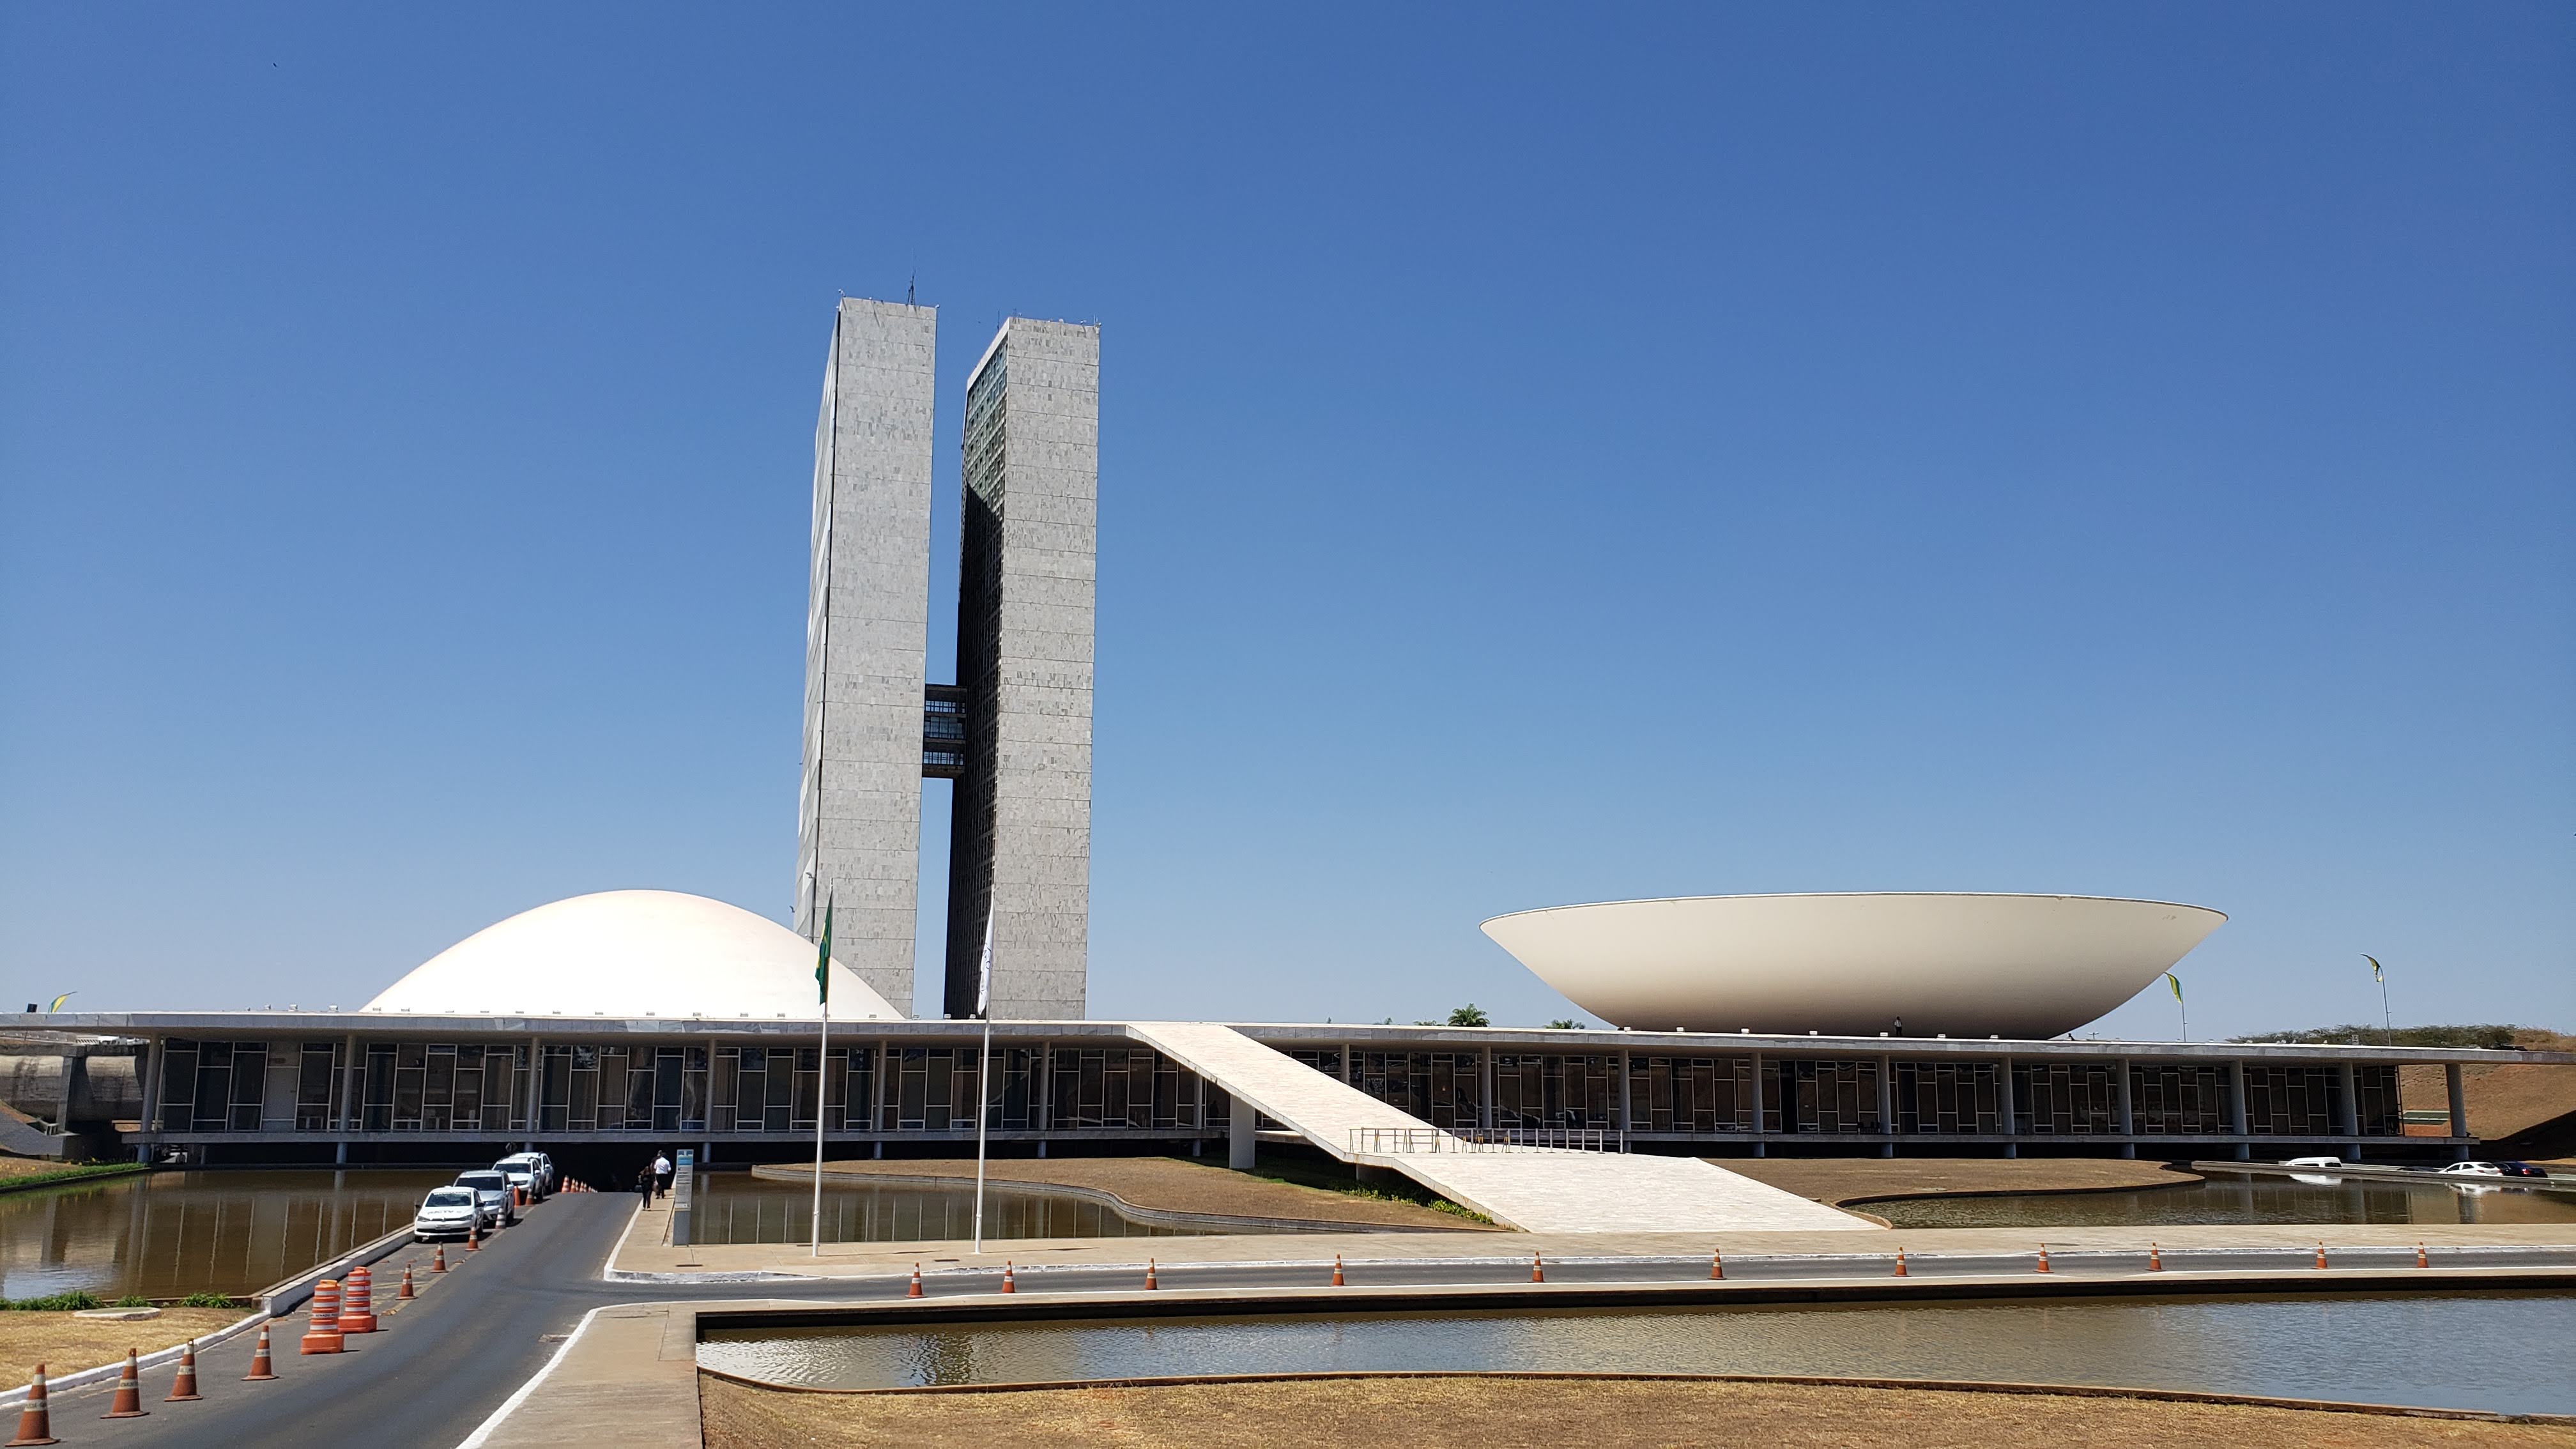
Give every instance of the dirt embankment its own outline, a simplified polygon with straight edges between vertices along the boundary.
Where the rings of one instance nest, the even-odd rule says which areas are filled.
[[[1361,1197],[1283,1182],[1190,1160],[1167,1157],[1064,1157],[1043,1159],[998,1159],[987,1162],[987,1181],[1067,1186],[1108,1192],[1136,1207],[1174,1212],[1337,1223],[1358,1227],[1387,1226],[1473,1231],[1481,1225],[1410,1203]],[[826,1164],[830,1175],[973,1180],[974,1160],[841,1160]]]
[[[1405,1445],[1410,1449],[1642,1449],[1647,1446],[1755,1443],[1794,1449],[2062,1449],[2069,1444],[2164,1449],[2419,1449],[2424,1446],[2524,1449],[2576,1447],[2576,1427],[2104,1397],[1724,1382],[1561,1380],[1484,1377],[1310,1380],[916,1395],[812,1394],[755,1388],[707,1376],[701,1380],[704,1441],[708,1449],[901,1444],[926,1449],[1075,1446],[1186,1446],[1190,1449],[1268,1449],[1283,1443]]]
[[[2056,1159],[1843,1157],[1839,1158],[1710,1158],[1715,1165],[1828,1205],[1841,1206],[1874,1198],[1965,1194],[2137,1189],[2194,1182],[2200,1177],[2150,1162],[2110,1158],[2070,1158]]]
[[[2522,1064],[2468,1066],[2462,1070],[2463,1095],[2471,1133],[2490,1144],[2495,1156],[2544,1158],[2576,1155],[2576,1067]],[[2448,1103],[2445,1069],[2437,1065],[2401,1067],[2401,1098],[2408,1109],[2446,1110]],[[2524,1050],[2576,1051],[2576,1036],[2536,1029],[2517,1029],[2513,1045]]]

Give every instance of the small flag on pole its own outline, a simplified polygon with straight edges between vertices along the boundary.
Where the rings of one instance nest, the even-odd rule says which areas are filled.
[[[2381,964],[2376,958],[2365,953],[2364,959],[2370,963],[2375,982],[2384,983],[2384,972]]]
[[[979,973],[977,1016],[989,1019],[990,1014],[989,1005],[990,989],[993,961],[993,921],[991,912],[988,908],[987,928],[983,944]]]
[[[76,990],[63,993],[54,998],[46,1010],[48,1015],[59,1011],[69,995],[77,994]]]
[[[831,898],[827,897],[826,914],[819,943],[817,964],[814,973],[818,988],[818,1002],[828,1006],[829,974],[831,950],[833,905]]]
[[[2183,988],[2178,978],[2174,973],[2166,972],[2165,979],[2175,1000],[2180,1004],[2184,1003]]]

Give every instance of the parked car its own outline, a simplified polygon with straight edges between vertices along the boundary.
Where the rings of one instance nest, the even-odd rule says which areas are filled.
[[[2332,1169],[2344,1166],[2343,1160],[2335,1156],[2307,1156],[2285,1160],[2281,1165],[2289,1168]]]
[[[2532,1163],[2521,1161],[2504,1161],[2494,1164],[2504,1176],[2547,1179],[2550,1175],[2546,1169]]]
[[[530,1197],[532,1201],[551,1195],[555,1187],[554,1175],[551,1163],[545,1154],[531,1151],[514,1154],[497,1162],[494,1169],[513,1174],[524,1166],[530,1177]]]
[[[459,1173],[454,1185],[475,1190],[483,1210],[483,1220],[487,1226],[500,1227],[516,1223],[516,1213],[510,1182],[504,1174],[495,1170],[483,1169]]]
[[[416,1211],[413,1232],[416,1241],[425,1241],[437,1237],[464,1237],[470,1234],[482,1211],[478,1193],[470,1187],[447,1186],[431,1189]]]
[[[532,1204],[541,1198],[542,1169],[524,1157],[514,1156],[502,1159],[494,1164],[492,1170],[503,1175],[514,1188],[524,1193],[526,1201]]]
[[[2494,1163],[2472,1160],[2452,1163],[2437,1169],[2440,1175],[2459,1177],[2500,1177],[2508,1175]]]

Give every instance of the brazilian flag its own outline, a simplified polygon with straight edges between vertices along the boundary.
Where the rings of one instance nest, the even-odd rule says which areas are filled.
[[[817,963],[814,974],[818,987],[818,1001],[828,1007],[829,976],[828,972],[831,956],[832,922],[833,906],[831,898],[827,897],[826,915],[819,943]]]

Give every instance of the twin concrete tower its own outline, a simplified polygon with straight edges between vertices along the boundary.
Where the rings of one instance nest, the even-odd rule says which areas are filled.
[[[826,902],[834,903],[834,956],[898,1006],[913,1001],[922,779],[954,780],[944,1000],[946,1016],[973,1015],[988,921],[993,950],[992,1015],[1020,1019],[1081,1019],[1086,1011],[1099,329],[1014,316],[994,336],[965,387],[962,539],[955,684],[929,683],[926,666],[936,317],[933,307],[845,298],[836,313],[816,438],[796,925],[810,939],[820,936]]]

